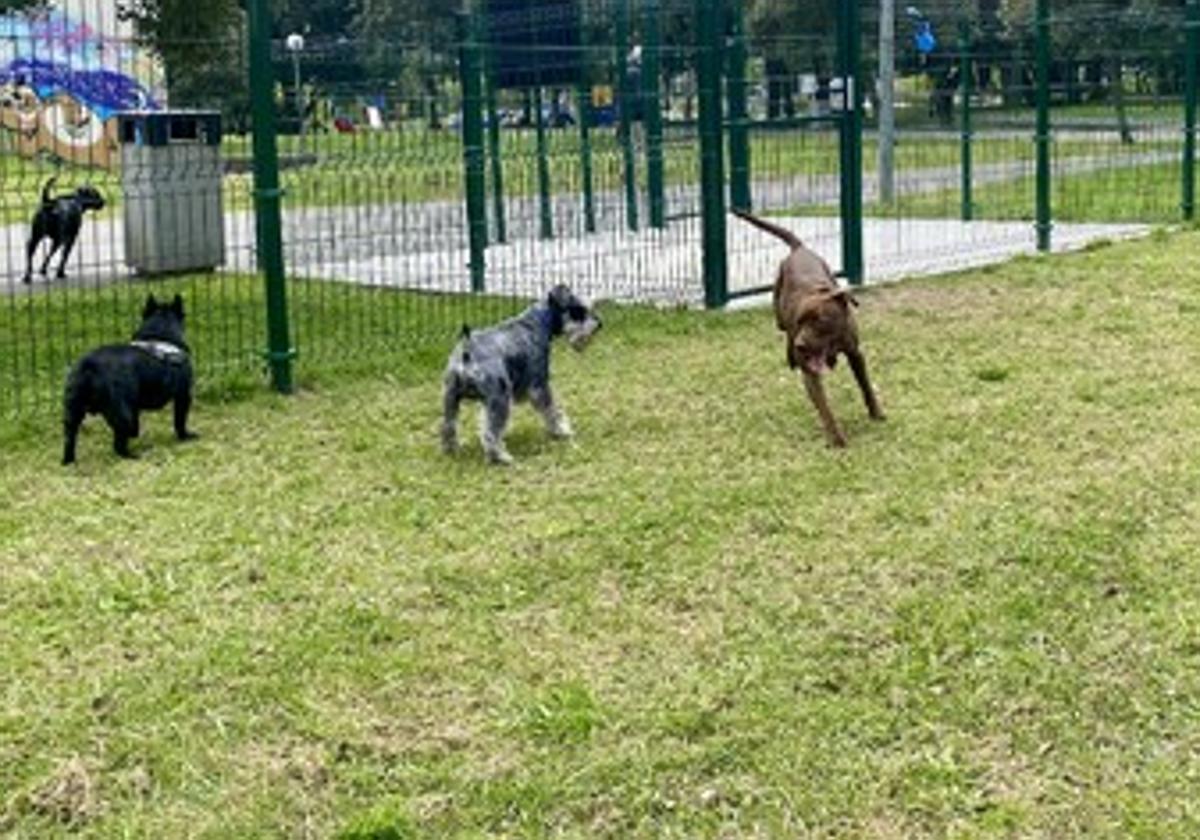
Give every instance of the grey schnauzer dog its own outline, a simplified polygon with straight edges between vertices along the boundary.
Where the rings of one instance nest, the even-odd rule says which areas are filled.
[[[457,421],[460,405],[464,399],[483,403],[481,439],[486,458],[490,463],[507,464],[512,461],[503,440],[513,403],[528,399],[543,418],[550,435],[557,438],[571,437],[572,431],[568,419],[555,402],[550,383],[551,342],[562,335],[573,349],[581,352],[603,323],[595,311],[562,284],[553,288],[544,300],[515,317],[489,328],[475,331],[464,325],[461,339],[450,354],[444,377],[442,447],[447,454],[458,450]]]

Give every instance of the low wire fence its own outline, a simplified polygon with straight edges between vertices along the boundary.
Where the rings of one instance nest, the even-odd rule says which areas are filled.
[[[734,205],[776,216],[856,283],[979,264],[1019,253],[1135,233],[1193,216],[1196,3],[1154,3],[1134,13],[1117,2],[961,3],[937,0],[886,15],[890,3],[837,1],[814,5],[730,0],[548,0],[527,4],[479,1],[468,16],[440,20],[440,39],[419,32],[309,35],[303,44],[268,31],[270,120],[251,110],[250,31],[242,24],[210,42],[157,45],[101,12],[91,20],[62,12],[0,16],[0,205],[6,256],[0,267],[0,413],[11,416],[58,405],[65,369],[89,346],[128,339],[145,296],[183,294],[202,390],[260,387],[268,369],[270,316],[260,243],[265,191],[256,181],[256,130],[278,149],[286,352],[300,380],[338,369],[436,371],[463,322],[482,323],[514,312],[558,281],[600,300],[714,307],[770,284],[782,245],[724,215]],[[40,275],[40,255],[26,284],[26,243],[49,178],[56,196],[90,184],[107,199],[104,209],[86,213],[63,279]],[[180,56],[215,55],[199,72],[178,73]],[[154,121],[167,105],[173,116],[160,131]]]

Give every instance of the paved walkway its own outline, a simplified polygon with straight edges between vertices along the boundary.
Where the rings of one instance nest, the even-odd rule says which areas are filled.
[[[488,290],[533,296],[552,282],[570,281],[593,296],[689,303],[702,297],[698,187],[670,189],[667,200],[671,221],[665,231],[626,232],[623,196],[615,191],[596,195],[597,233],[585,234],[581,200],[571,196],[554,197],[551,214],[557,238],[539,240],[540,212],[535,198],[511,198],[506,206],[510,244],[488,248]],[[391,287],[437,291],[466,291],[469,287],[465,221],[461,202],[299,208],[284,213],[285,255],[292,275]],[[982,222],[964,223],[952,220],[867,218],[863,226],[868,282],[987,264],[1033,251],[1034,233],[1030,223]],[[120,217],[85,225],[71,284],[95,285],[125,275],[125,229]],[[735,290],[767,282],[780,253],[763,235],[729,217],[730,287]],[[760,207],[835,207],[840,197],[837,176],[825,175],[753,183],[754,205]],[[254,218],[250,212],[225,213],[226,270],[254,270]],[[1056,162],[1056,176],[1171,161],[1178,157],[1168,152],[1132,152],[1116,160],[1109,156],[1063,158]],[[840,264],[839,220],[833,215],[795,218],[795,230],[835,266]],[[958,188],[959,169],[951,166],[897,172],[897,194],[914,195]],[[1125,237],[1145,231],[1144,225],[1057,225],[1054,234],[1055,249],[1077,248],[1099,237]],[[22,291],[24,225],[0,228],[8,257],[0,276],[0,291]],[[1031,176],[1031,160],[976,166],[975,183],[979,186]],[[869,172],[864,179],[864,201],[872,202],[878,194],[877,176]],[[638,212],[643,225],[648,215],[644,202]]]
[[[690,219],[670,225],[665,231],[648,231],[617,237],[610,234],[538,243],[535,259],[528,241],[490,248],[487,254],[488,291],[532,297],[559,281],[569,283],[593,298],[690,304],[702,301],[702,260],[699,219]],[[867,277],[869,284],[981,266],[1036,252],[1034,230],[1030,223],[961,222],[940,220],[895,220],[869,218],[863,221]],[[434,291],[469,291],[466,248],[446,252],[385,255],[309,265],[307,274],[382,286],[392,285],[396,277],[406,278],[405,287]],[[771,283],[785,248],[774,238],[731,217],[728,229],[730,290],[748,290]],[[836,267],[841,262],[841,237],[837,219],[828,217],[772,217],[773,221],[792,229]],[[1144,234],[1149,228],[1141,225],[1060,225],[1054,229],[1053,250],[1074,250],[1100,239],[1120,239]]]

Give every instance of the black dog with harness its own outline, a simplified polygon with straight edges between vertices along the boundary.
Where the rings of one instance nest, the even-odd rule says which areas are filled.
[[[170,304],[160,303],[151,294],[145,304],[142,323],[130,342],[97,348],[81,358],[68,376],[64,398],[64,465],[74,463],[78,432],[86,414],[101,414],[112,430],[114,451],[122,457],[132,457],[128,441],[140,435],[140,411],[160,409],[173,401],[175,434],[180,441],[196,437],[186,427],[192,399],[193,373],[189,349],[183,338],[183,302],[178,294]]]

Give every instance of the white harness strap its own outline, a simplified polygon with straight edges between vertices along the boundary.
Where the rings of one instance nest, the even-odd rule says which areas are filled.
[[[136,347],[163,361],[177,363],[181,363],[187,360],[188,354],[181,348],[166,341],[154,340],[135,340],[130,342],[132,346]]]

